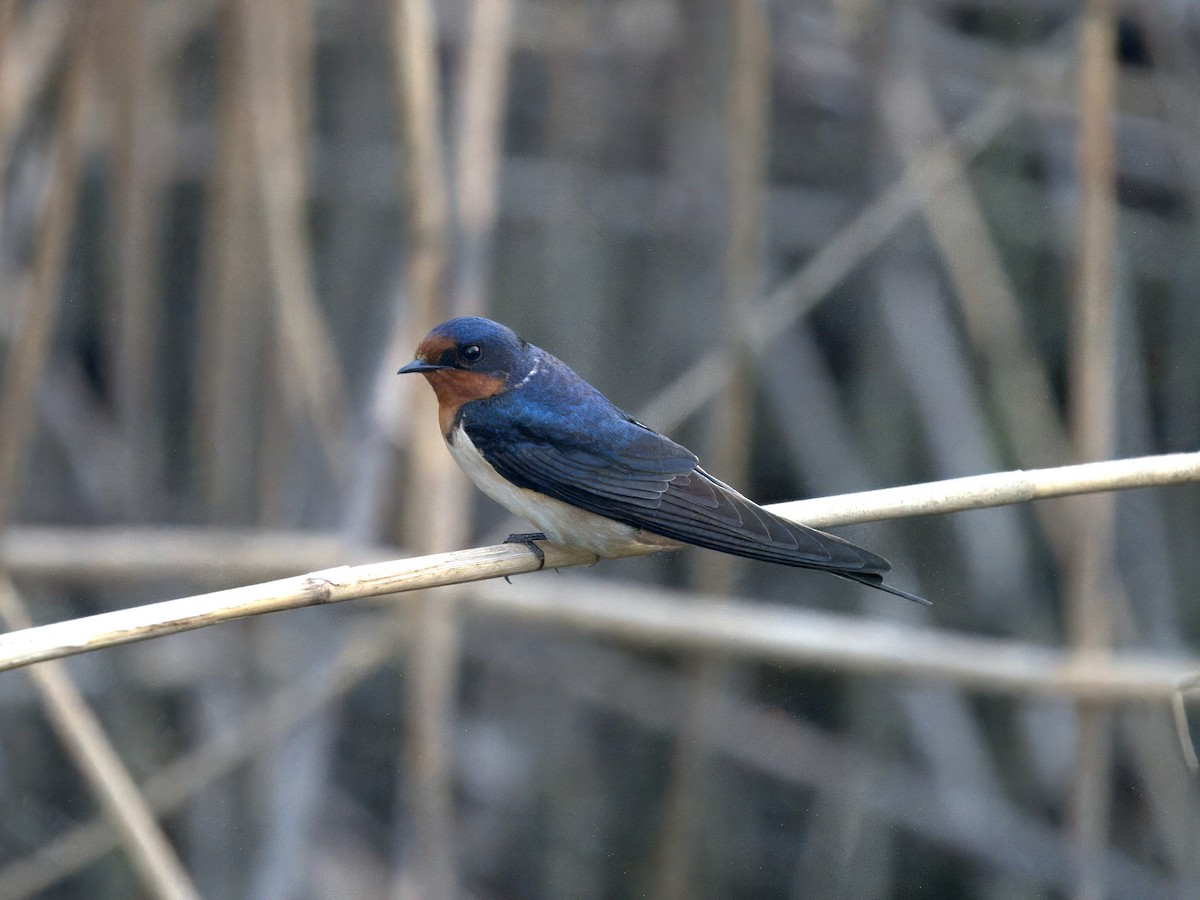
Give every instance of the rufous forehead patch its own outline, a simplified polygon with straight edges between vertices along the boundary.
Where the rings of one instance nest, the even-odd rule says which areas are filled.
[[[454,341],[442,335],[429,335],[417,346],[416,357],[427,363],[436,363],[445,351],[454,349],[456,345]]]

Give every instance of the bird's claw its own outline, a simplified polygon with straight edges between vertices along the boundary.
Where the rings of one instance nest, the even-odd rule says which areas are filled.
[[[538,532],[539,533],[525,533],[511,534],[505,539],[504,543],[520,544],[526,546],[539,560],[538,572],[545,566],[545,552],[534,542],[539,541],[547,541],[546,534]]]

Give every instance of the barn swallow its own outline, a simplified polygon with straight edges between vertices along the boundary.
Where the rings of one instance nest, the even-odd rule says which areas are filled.
[[[611,558],[638,551],[695,545],[753,559],[819,570],[923,604],[930,602],[882,581],[892,567],[885,559],[843,539],[775,516],[706,472],[692,452],[630,417],[553,355],[525,341],[506,326],[484,318],[463,316],[438,325],[419,343],[414,360],[398,372],[424,374],[438,397],[440,430],[455,461],[484,493],[541,530],[541,534],[512,536],[541,553],[531,541],[541,539]]]

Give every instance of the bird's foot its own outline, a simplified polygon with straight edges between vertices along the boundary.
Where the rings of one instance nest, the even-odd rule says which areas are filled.
[[[505,539],[504,543],[522,544],[532,551],[539,561],[539,571],[544,568],[545,562],[545,556],[544,551],[534,542],[548,540],[544,533],[539,532],[537,533],[523,533],[511,534]]]

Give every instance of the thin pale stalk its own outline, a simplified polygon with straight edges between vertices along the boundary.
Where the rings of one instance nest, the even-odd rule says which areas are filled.
[[[911,169],[842,227],[799,271],[769,293],[748,324],[751,348],[760,355],[793,324],[807,314],[920,207],[921,194],[915,172]],[[639,411],[638,418],[668,432],[710,401],[732,375],[732,359],[724,347],[706,354],[659,392],[656,398]],[[966,159],[982,151],[990,141],[1015,119],[1020,109],[1013,89],[1005,87],[989,93],[948,139]],[[953,176],[938,166],[939,146],[922,155],[920,165],[930,168],[932,182],[939,187]]]
[[[74,683],[62,662],[52,661],[29,670],[51,725],[121,838],[121,843],[144,887],[152,896],[166,900],[198,900],[199,895],[101,724]],[[30,622],[24,604],[10,581],[4,576],[0,581],[0,618],[8,628],[29,628]]]
[[[1087,0],[1081,27],[1079,101],[1080,131],[1077,155],[1081,192],[1078,279],[1072,314],[1069,413],[1071,434],[1078,459],[1102,458],[1111,454],[1115,441],[1116,351],[1114,306],[1116,221],[1115,146],[1111,121],[1116,83],[1116,20],[1111,0]],[[1112,494],[1098,494],[1074,500],[1077,528],[1075,551],[1066,575],[1067,627],[1070,645],[1081,655],[1107,653],[1113,638],[1113,598],[1117,582],[1112,563],[1115,546],[1115,506]],[[1083,702],[1078,707],[1078,753],[1071,810],[1077,876],[1071,895],[1078,900],[1101,900],[1110,892],[1103,864],[1108,844],[1113,759],[1111,713],[1105,706]]]
[[[262,206],[262,224],[275,317],[274,324],[282,386],[294,412],[306,412],[313,425],[315,435],[337,484],[347,483],[345,434],[348,391],[325,316],[318,302],[307,221],[305,173],[307,134],[301,131],[307,105],[296,98],[296,27],[290,23],[289,8],[283,4],[244,2],[240,5],[241,47],[250,110],[249,123],[256,185]]]
[[[396,774],[397,800],[408,804],[415,837],[413,848],[401,847],[393,882],[393,895],[403,897],[414,878],[421,896],[452,898],[459,893],[451,771],[452,722],[460,654],[456,606],[423,594],[416,599],[415,626],[406,662],[410,677],[405,679],[408,726],[405,751]],[[400,130],[407,154],[402,173],[410,219],[406,276],[414,347],[416,332],[434,325],[442,316],[448,247],[448,201],[442,160],[444,147],[440,124],[440,94],[434,9],[429,0],[394,0],[392,7],[392,36]],[[409,518],[402,524],[407,543],[423,549],[457,543],[465,532],[467,503],[463,486],[435,428],[421,428],[411,433],[407,488],[403,509]],[[413,414],[433,418],[428,391],[421,391],[413,405]]]
[[[458,249],[455,259],[454,312],[459,315],[481,315],[486,308],[486,283],[498,210],[499,173],[502,160],[513,8],[512,0],[473,0],[468,38],[463,54],[457,101],[456,169],[455,188]]]
[[[549,569],[594,564],[597,558],[585,551],[543,544],[544,565],[532,551],[522,545],[501,545],[357,566],[342,566],[285,579],[136,607],[0,635],[0,670],[270,612],[433,587],[491,579]],[[767,506],[772,512],[818,527],[860,523],[882,518],[979,508],[1078,493],[1200,481],[1200,452],[1089,464],[1058,469],[993,474],[924,485]],[[907,494],[907,511],[898,501]]]
[[[162,423],[157,408],[161,381],[156,370],[157,354],[162,342],[162,303],[156,293],[164,194],[167,178],[162,125],[166,104],[166,89],[154,68],[158,55],[149,43],[145,0],[108,0],[105,10],[106,74],[117,85],[116,122],[112,143],[114,162],[112,232],[115,244],[109,271],[113,298],[111,312],[105,316],[107,356],[113,360],[114,405],[123,435],[124,452],[114,460],[126,514],[135,519],[149,514],[155,504],[152,489],[162,484]]]
[[[732,359],[732,376],[718,393],[710,427],[711,465],[736,483],[743,480],[749,465],[754,374],[746,327],[752,316],[752,302],[762,277],[764,188],[769,120],[771,49],[766,11],[760,0],[738,0],[729,6],[728,36],[729,58],[720,80],[728,85],[721,126],[723,149],[721,178],[728,219],[724,235],[724,296],[722,306],[722,340]],[[704,814],[707,805],[720,802],[710,788],[711,737],[719,728],[725,706],[734,702],[734,671],[723,653],[707,654],[696,661],[680,734],[674,745],[671,778],[664,804],[666,810],[656,857],[656,896],[681,900],[697,893],[693,863],[703,824],[721,820]],[[696,559],[691,581],[716,597],[733,592],[737,570],[734,558],[713,554]]]
[[[404,633],[393,623],[372,622],[359,627],[347,636],[327,667],[285,685],[245,714],[240,726],[216,733],[193,749],[147,777],[139,787],[151,809],[160,815],[177,810],[235,767],[276,746],[278,741],[377,671],[395,653]],[[27,857],[13,861],[0,870],[0,896],[12,900],[39,895],[116,847],[118,838],[105,819],[95,819],[65,831]]]

